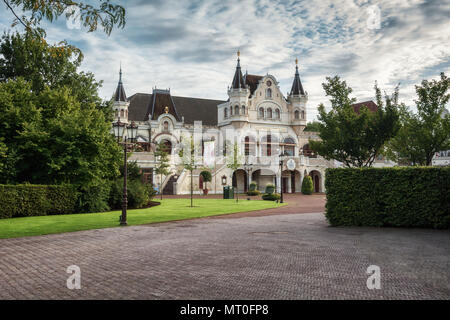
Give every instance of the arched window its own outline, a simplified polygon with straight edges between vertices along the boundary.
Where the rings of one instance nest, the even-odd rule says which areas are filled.
[[[224,117],[225,119],[228,118],[228,112],[227,108],[224,108]]]
[[[272,91],[269,87],[267,90],[266,88],[266,98],[270,99],[271,97],[272,99]]]
[[[281,110],[277,109],[275,111],[275,117],[276,119],[280,119],[280,111]]]
[[[119,114],[118,110],[115,110],[115,116],[116,118],[120,115]]]
[[[276,145],[278,145],[278,140],[276,136],[268,135],[264,137],[263,137],[263,138],[261,142],[262,150],[262,155],[268,156],[272,156],[274,150],[273,150]]]
[[[124,115],[124,110],[122,110],[124,109],[120,110],[120,114],[123,119]]]
[[[234,107],[230,106],[230,116],[234,115],[233,114],[233,108]]]
[[[245,106],[242,106],[241,110],[241,114],[244,115],[246,115],[246,110]]]
[[[254,138],[249,136],[246,136],[245,139],[245,156],[254,155],[256,155],[256,146]]]
[[[294,156],[295,152],[295,142],[293,138],[292,138],[289,137],[284,139],[284,153],[289,156]]]
[[[272,119],[272,110],[273,109],[269,108],[267,110],[267,118]]]
[[[312,150],[309,145],[310,144],[305,144],[303,147],[303,155],[309,157],[314,157],[314,154]]]
[[[301,113],[301,118],[304,119],[305,119],[305,111],[302,110]]]
[[[259,109],[259,113],[258,114],[259,118],[264,118],[264,110],[261,106]]]
[[[294,113],[294,117],[296,120],[300,119],[300,114],[298,110],[297,109]]]
[[[169,123],[168,121],[164,121],[163,126],[163,130],[164,132],[168,132],[169,130]]]
[[[128,118],[128,110],[125,110],[125,117]]]
[[[237,104],[235,107],[235,115],[239,115],[239,107]]]

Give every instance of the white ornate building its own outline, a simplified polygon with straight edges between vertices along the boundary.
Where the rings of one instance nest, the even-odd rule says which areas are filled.
[[[306,107],[308,96],[302,85],[297,65],[290,93],[285,98],[275,77],[269,74],[264,76],[247,74],[242,74],[238,52],[237,64],[233,80],[228,90],[228,101],[171,96],[170,90],[153,89],[151,94],[138,93],[127,98],[122,81],[122,71],[114,97],[114,107],[116,115],[123,122],[133,122],[138,125],[137,147],[129,161],[136,161],[146,177],[158,188],[161,184],[165,194],[186,194],[190,192],[190,173],[179,166],[178,147],[192,135],[199,149],[197,168],[193,173],[194,189],[195,193],[201,193],[204,186],[199,173],[206,167],[202,157],[203,146],[213,140],[215,158],[209,168],[213,179],[207,186],[211,193],[222,193],[223,186],[236,186],[240,192],[247,191],[250,181],[255,181],[262,192],[269,183],[275,184],[279,193],[282,185],[284,192],[300,192],[304,175],[311,175],[316,192],[324,192],[324,175],[326,167],[334,167],[333,163],[315,155],[308,147],[308,139],[318,139],[313,132],[304,132],[307,116]],[[163,141],[171,151],[171,174],[161,180],[159,176],[153,174],[157,162],[154,156],[155,145]],[[233,172],[226,164],[234,144],[238,145],[240,156],[241,168]],[[280,168],[280,153],[284,154],[282,170]]]

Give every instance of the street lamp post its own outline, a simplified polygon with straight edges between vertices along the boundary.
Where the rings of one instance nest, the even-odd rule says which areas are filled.
[[[114,134],[117,139],[119,144],[123,144],[124,148],[124,168],[123,172],[124,176],[123,189],[122,214],[120,217],[120,226],[127,226],[127,205],[128,201],[127,196],[127,156],[128,146],[132,147],[137,133],[138,126],[133,122],[129,125],[121,122],[119,117],[117,122],[113,123]],[[130,143],[127,142],[127,134],[130,141]],[[121,137],[123,137],[123,142],[119,142]]]
[[[244,165],[244,168],[247,173],[247,191],[249,191],[250,183],[251,182],[250,175],[252,168],[252,164],[247,162],[248,160],[247,158],[246,161]]]
[[[283,170],[283,162],[285,154],[284,153],[280,151],[279,153],[279,157],[280,175],[280,203],[283,203],[283,178],[282,174]]]

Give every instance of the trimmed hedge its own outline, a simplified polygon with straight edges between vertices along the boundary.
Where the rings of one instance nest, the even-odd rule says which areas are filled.
[[[77,200],[77,193],[72,186],[68,185],[0,185],[0,219],[16,217],[37,216],[57,214],[69,214],[74,213]]]
[[[271,201],[275,201],[280,200],[281,196],[281,195],[277,193],[273,193],[269,194],[265,193],[267,194],[263,194],[262,197],[263,200]]]
[[[450,168],[424,167],[400,167],[402,168],[327,169],[325,182],[327,199],[326,208],[326,218],[332,226],[368,226],[421,227],[446,229],[450,227]]]

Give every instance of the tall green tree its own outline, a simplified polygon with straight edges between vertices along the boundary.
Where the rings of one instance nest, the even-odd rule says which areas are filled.
[[[191,135],[186,143],[182,143],[182,145],[178,154],[180,159],[180,166],[186,170],[190,171],[190,206],[193,207],[193,172],[197,167],[197,157],[195,153],[195,144],[193,135]],[[186,138],[181,140],[186,141]]]
[[[3,82],[20,78],[24,79],[31,84],[31,89],[34,93],[38,94],[47,89],[59,89],[65,87],[71,91],[71,93],[83,107],[89,107],[94,106],[103,112],[108,119],[112,119],[112,110],[110,102],[103,102],[97,92],[102,85],[102,81],[97,81],[91,72],[79,72],[78,70],[84,57],[80,50],[64,41],[57,44],[48,44],[45,39],[28,32],[21,34],[17,33],[13,34],[5,33],[2,37],[0,43],[0,81]]]
[[[391,140],[387,145],[387,157],[402,164],[411,165],[431,165],[432,160],[435,153],[441,151],[450,149],[450,116],[445,113],[445,108],[450,98],[450,79],[442,72],[439,80],[423,80],[421,84],[416,86],[417,101],[415,101],[417,108],[417,114],[406,108],[402,112],[401,123],[402,125],[396,137]]]
[[[321,141],[309,141],[311,148],[327,160],[338,160],[348,167],[370,167],[378,156],[383,150],[384,144],[397,133],[399,127],[398,100],[398,86],[391,96],[385,95],[385,101],[383,101],[380,89],[375,83],[375,94],[378,108],[376,112],[369,111],[367,107],[363,106],[357,114],[353,107],[356,99],[349,97],[353,90],[340,77],[336,76],[332,78],[328,77],[323,85],[326,95],[330,97],[331,109],[328,113],[322,103],[318,108],[319,112],[317,127]]]
[[[69,0],[3,0],[4,6],[11,14],[13,19],[12,26],[20,24],[28,31],[32,31],[38,33],[43,33],[44,31],[40,26],[41,21],[44,19],[52,22],[62,16],[67,19],[71,19],[77,21],[91,32],[97,30],[99,26],[102,27],[104,32],[109,35],[114,27],[123,28],[125,25],[125,9],[109,0],[101,0],[84,2]]]
[[[159,187],[160,194],[160,198],[162,201],[163,197],[162,180],[163,176],[166,176],[170,174],[170,172],[169,167],[170,167],[167,146],[162,140],[157,146],[156,149],[154,156],[156,157],[157,163],[155,170],[155,173],[160,175],[160,189]]]

